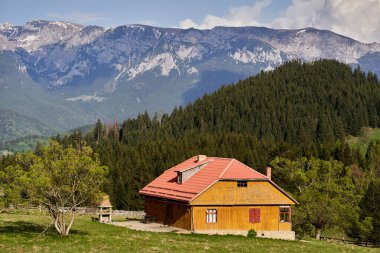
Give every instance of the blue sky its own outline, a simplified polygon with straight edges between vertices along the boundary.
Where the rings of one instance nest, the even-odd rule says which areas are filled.
[[[173,27],[178,26],[180,21],[189,18],[197,22],[201,22],[204,17],[209,14],[217,16],[224,16],[228,14],[228,10],[236,6],[249,6],[253,5],[258,1],[238,0],[231,1],[223,0],[215,0],[209,1],[203,0],[183,1],[167,0],[155,1],[144,0],[134,1],[112,0],[63,0],[59,1],[49,0],[0,0],[0,23],[8,22],[17,25],[21,25],[33,19],[61,20],[90,25],[98,25],[107,27],[127,24],[142,23],[165,27]],[[269,5],[262,17],[263,21],[273,19],[278,16],[278,12],[284,9],[291,1],[279,1],[278,3]]]
[[[134,1],[118,0],[0,0],[0,23],[8,22],[17,25],[21,25],[33,19],[39,19],[68,21],[85,25],[99,25],[105,27],[112,27],[125,24],[144,24],[163,27],[171,27],[208,29],[217,25],[230,26],[265,26],[275,28],[285,28],[292,29],[308,27],[313,27],[330,30],[356,39],[365,42],[380,42],[380,0],[256,0],[235,0],[231,1],[223,0],[158,0],[154,1],[142,0]]]

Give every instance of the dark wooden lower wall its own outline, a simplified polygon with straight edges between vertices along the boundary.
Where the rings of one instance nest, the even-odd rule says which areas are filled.
[[[155,217],[157,222],[160,223],[186,229],[191,229],[191,210],[190,206],[186,203],[178,202],[173,201],[164,199],[160,199],[145,197],[145,213],[150,216]]]

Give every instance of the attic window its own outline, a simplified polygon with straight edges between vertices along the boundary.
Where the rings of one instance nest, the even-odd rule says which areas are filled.
[[[182,183],[182,173],[181,172],[177,172],[177,183],[180,184]]]
[[[247,181],[237,181],[237,187],[247,187]]]
[[[202,164],[201,164],[194,167],[191,167],[187,169],[179,171],[175,171],[177,172],[177,183],[180,184],[184,183],[185,182],[191,177],[199,171],[206,163]]]

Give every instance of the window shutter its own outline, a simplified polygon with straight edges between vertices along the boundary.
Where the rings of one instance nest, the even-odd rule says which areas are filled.
[[[254,209],[249,209],[249,222],[252,223],[254,222]]]
[[[249,222],[252,223],[260,223],[260,208],[251,208],[253,209],[249,209]]]

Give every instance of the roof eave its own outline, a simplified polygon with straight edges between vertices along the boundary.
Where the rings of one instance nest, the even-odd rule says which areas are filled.
[[[179,198],[174,197],[174,196],[172,197],[170,196],[157,194],[144,192],[139,191],[139,194],[143,196],[146,196],[159,198],[163,199],[174,200],[179,202],[190,203],[190,200]]]

